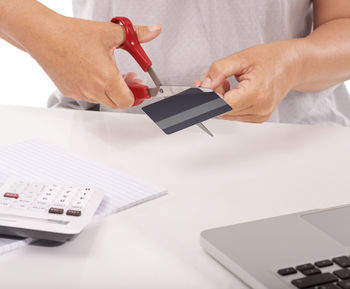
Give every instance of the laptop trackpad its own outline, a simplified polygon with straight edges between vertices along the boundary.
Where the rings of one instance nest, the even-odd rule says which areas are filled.
[[[350,246],[350,232],[349,228],[350,218],[350,206],[346,206],[348,207],[336,208],[322,211],[303,215],[301,217],[319,229],[335,239],[337,241],[346,246]]]

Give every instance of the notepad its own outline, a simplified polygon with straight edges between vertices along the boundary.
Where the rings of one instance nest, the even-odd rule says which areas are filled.
[[[162,188],[118,171],[114,169],[92,162],[81,157],[40,140],[35,139],[0,148],[0,183],[2,183],[8,178],[15,178],[54,183],[85,185],[89,185],[100,189],[106,194],[94,217],[94,221],[141,203],[157,198],[166,194],[166,190]],[[0,254],[22,247],[34,241],[30,239],[9,239],[0,237]]]

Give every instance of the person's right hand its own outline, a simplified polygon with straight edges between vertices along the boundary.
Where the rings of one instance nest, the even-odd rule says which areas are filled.
[[[116,65],[114,53],[114,50],[122,45],[125,40],[125,33],[122,26],[108,22],[98,22],[66,17],[59,15],[53,22],[49,24],[49,29],[45,29],[44,33],[35,35],[39,38],[31,40],[25,48],[36,60],[42,67],[62,93],[65,96],[94,103],[103,104],[114,109],[131,107],[134,102],[134,97],[123,78]],[[161,30],[161,25],[154,25],[150,26],[134,26],[140,42],[147,42],[152,40],[160,34]],[[129,61],[134,61],[131,57]]]

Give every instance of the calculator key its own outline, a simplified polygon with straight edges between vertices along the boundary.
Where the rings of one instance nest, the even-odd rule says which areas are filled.
[[[334,263],[330,260],[323,260],[315,262],[315,266],[319,267],[320,268],[329,267],[327,266],[332,266],[333,264]]]
[[[61,199],[57,199],[54,203],[54,206],[63,207],[65,207],[68,202],[67,202],[68,200],[63,198],[59,198]]]
[[[316,268],[311,268],[313,269],[308,269],[301,272],[305,275],[308,276],[319,274],[323,273],[318,269]]]
[[[306,277],[293,280],[291,283],[295,286],[300,289],[309,288],[315,286],[322,285],[335,282],[339,280],[332,274],[330,273],[325,273],[323,274],[319,274]]]
[[[72,186],[65,186],[63,190],[62,189],[62,193],[69,194],[76,194],[78,192],[78,188],[76,188]]]
[[[297,270],[302,272],[302,271],[316,268],[310,263],[308,263],[306,264],[300,265],[296,267]]]
[[[25,209],[29,207],[27,206],[29,206],[31,202],[27,200],[20,200],[16,202],[14,202],[12,207],[15,209]]]
[[[6,198],[9,198],[18,199],[19,195],[16,193],[12,193],[8,192],[4,194],[5,199]]]
[[[59,199],[61,203],[62,201],[60,200],[64,200],[64,203],[70,203],[73,197],[75,192],[69,191],[63,191],[60,195],[59,193],[58,199]]]
[[[297,273],[297,269],[296,271],[293,267],[288,267],[290,268],[286,268],[278,270],[278,272],[277,273],[282,276],[286,276],[288,275],[295,274]]]
[[[38,203],[43,204],[49,204],[52,200],[53,198],[49,196],[43,195],[41,195],[37,200]]]
[[[338,283],[337,284],[340,288],[345,289],[350,289],[350,280],[345,280],[341,281]]]
[[[54,214],[63,214],[64,212],[65,211],[61,208],[56,208],[52,207],[49,209],[49,213]]]
[[[350,270],[346,269],[343,269],[335,271],[332,273],[341,279],[349,279],[350,277]]]
[[[79,210],[67,210],[66,214],[72,216],[81,216],[81,211]]]
[[[82,199],[79,198],[79,199],[72,203],[72,207],[76,209],[80,209],[84,207],[86,204],[86,200]]]
[[[93,193],[94,192],[93,189],[92,189],[88,187],[81,189],[79,195],[79,196],[84,198],[85,199],[89,199],[90,197]]]
[[[350,267],[350,258],[346,256],[339,256],[341,257],[337,257],[333,259],[333,262],[340,266],[341,267],[345,268]]]
[[[43,188],[42,193],[48,193],[54,195],[55,195],[60,191],[60,187],[56,185],[52,185],[44,187],[44,190]]]
[[[22,209],[23,210],[28,208],[28,205],[26,204],[16,204],[11,207],[14,209]]]
[[[2,208],[6,208],[11,207],[12,203],[13,204],[12,200],[0,200],[0,207]]]
[[[32,183],[31,185],[30,183],[26,190],[28,192],[33,193],[37,194],[35,193],[40,193],[44,187],[44,185],[36,183]]]
[[[39,197],[40,198],[44,198],[44,197],[49,199],[51,202],[53,199],[56,195],[56,193],[53,193],[48,191],[44,191]]]
[[[22,181],[17,181],[19,182],[16,182],[12,185],[10,187],[10,191],[13,192],[21,193],[22,192],[27,188],[27,183],[26,183]]]
[[[38,207],[34,206],[32,207],[28,207],[31,212],[42,213],[46,213],[47,211],[47,207]]]

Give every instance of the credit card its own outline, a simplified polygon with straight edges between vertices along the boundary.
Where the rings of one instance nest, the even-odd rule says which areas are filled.
[[[161,129],[167,134],[171,134],[189,127],[232,110],[232,108],[219,96],[214,92],[204,92],[198,88],[191,88],[189,89],[160,101],[143,107],[142,109],[157,125]]]

